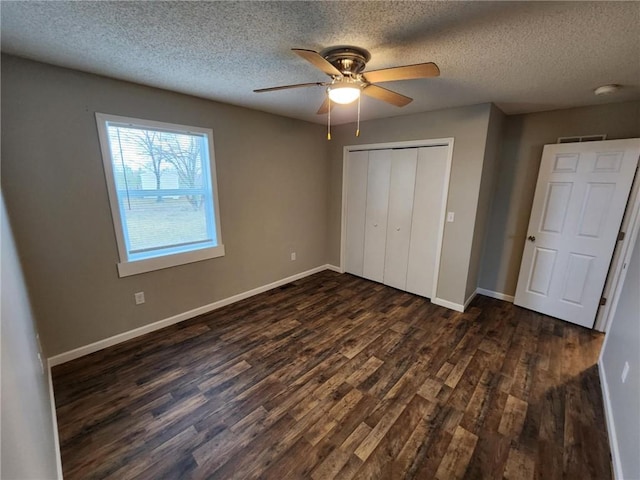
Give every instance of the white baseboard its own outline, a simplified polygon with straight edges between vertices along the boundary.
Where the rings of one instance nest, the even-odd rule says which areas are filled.
[[[436,297],[432,298],[431,302],[437,305],[454,310],[460,312],[464,312],[473,299],[475,298],[477,291],[474,291],[470,297],[466,300],[464,304],[460,304],[452,302]]]
[[[473,300],[476,296],[478,292],[477,289],[476,289],[465,302],[463,307],[463,311],[466,310],[469,305]]]
[[[504,294],[480,288],[477,288],[463,304],[459,304],[452,302],[436,297],[431,300],[434,304],[448,308],[460,312],[464,312],[475,297],[479,294],[506,301],[513,302],[514,297]]]
[[[459,304],[452,302],[436,297],[435,297],[431,299],[431,302],[437,305],[454,310],[460,312],[464,312],[465,306],[461,304]]]
[[[57,420],[55,399],[51,371],[51,364],[47,361],[48,386],[49,390],[49,397],[51,409],[52,421],[54,440],[54,445],[56,457],[57,476],[58,480],[63,480],[63,476],[61,459],[61,455],[59,437]]]
[[[612,460],[615,480],[623,480],[623,474],[618,443],[616,433],[614,420],[611,402],[609,394],[608,384],[605,371],[600,361],[597,362],[600,379],[600,381],[603,397],[605,419],[607,427]]]
[[[333,271],[339,273],[344,273],[344,270],[337,266],[332,265],[330,264],[326,264],[325,267],[328,270]]]
[[[75,349],[53,356],[48,359],[50,367],[58,365],[81,357],[140,336],[212,311],[225,306],[253,296],[325,270],[330,270],[340,272],[340,268],[327,264],[276,281],[230,297],[155,322]]]
[[[498,292],[481,288],[477,288],[476,293],[493,298],[513,303],[514,301],[514,296],[513,296]]]

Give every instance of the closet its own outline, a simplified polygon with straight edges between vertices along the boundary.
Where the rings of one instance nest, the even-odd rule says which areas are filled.
[[[426,297],[432,297],[443,215],[443,198],[446,186],[448,145],[421,147],[377,149],[348,152],[345,159],[345,257],[344,268],[346,272]]]

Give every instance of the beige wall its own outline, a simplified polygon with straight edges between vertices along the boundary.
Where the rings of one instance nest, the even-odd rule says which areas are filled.
[[[341,213],[343,146],[354,145],[454,137],[454,149],[447,210],[455,212],[455,222],[446,224],[437,291],[438,297],[457,304],[464,304],[470,262],[487,133],[491,108],[490,104],[479,105],[363,122],[360,137],[354,137],[355,127],[352,123],[334,128],[330,148],[328,208],[329,212],[328,237],[328,256],[330,264],[339,265],[340,257]]]
[[[47,355],[55,355],[225,298],[326,263],[327,183],[327,145],[322,126],[11,57],[2,56],[2,186],[36,316],[39,321]],[[213,128],[225,257],[119,279],[116,268],[118,256],[94,117],[95,111],[167,122]],[[147,302],[139,307],[134,304],[133,293],[144,290]],[[291,250],[297,251],[297,262],[290,261]]]
[[[499,172],[497,187],[493,201],[479,283],[480,287],[509,295],[514,295],[537,177],[544,144],[556,143],[558,137],[597,134],[607,134],[607,139],[631,138],[640,136],[640,102],[628,102],[512,116],[506,118],[502,150],[498,166]]]
[[[16,250],[11,228],[7,220],[4,199],[0,196],[0,227],[2,300],[1,305],[1,415],[2,425],[0,443],[0,479],[57,479],[57,456],[52,414],[52,401],[50,397],[48,377],[42,369],[38,356],[40,352],[37,339],[37,331]]]
[[[453,161],[447,210],[456,212],[456,222],[446,224],[437,297],[462,305],[477,286],[511,295],[514,291],[542,147],[560,136],[607,133],[610,139],[640,136],[640,102],[505,117],[491,104],[472,106],[364,122],[356,139],[353,124],[334,127],[332,142],[325,141],[325,127],[286,118],[11,57],[2,56],[2,183],[36,316],[40,320],[46,353],[50,356],[134,329],[327,263],[340,265],[340,243],[343,146],[454,137]],[[117,253],[94,116],[98,112],[213,128],[223,235],[226,257],[120,279],[116,272]],[[132,293],[144,290],[147,303],[135,307]],[[291,251],[296,251],[298,261],[289,261]]]
[[[483,162],[477,211],[474,228],[472,248],[465,294],[465,301],[471,298],[478,286],[479,277],[483,254],[486,247],[487,225],[495,190],[498,173],[497,167],[502,140],[505,117],[504,113],[492,104],[491,109]]]

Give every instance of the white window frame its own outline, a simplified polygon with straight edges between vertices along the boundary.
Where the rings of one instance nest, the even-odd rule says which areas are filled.
[[[124,277],[209,259],[224,256],[225,252],[221,231],[216,168],[213,145],[213,133],[212,129],[174,124],[149,120],[105,114],[96,112],[96,120],[112,217],[120,260],[117,266],[119,277]],[[217,245],[212,247],[200,247],[184,252],[168,254],[156,257],[136,260],[130,259],[127,250],[114,175],[110,143],[107,128],[108,122],[115,123],[128,124],[132,126],[185,134],[198,134],[206,136],[208,147],[209,170],[211,177],[211,191],[212,211],[216,228],[216,235]]]

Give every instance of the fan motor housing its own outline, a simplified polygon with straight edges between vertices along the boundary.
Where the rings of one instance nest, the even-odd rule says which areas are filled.
[[[371,56],[367,50],[358,47],[350,46],[335,46],[324,49],[319,54],[346,76],[354,76],[360,74],[364,69]]]

